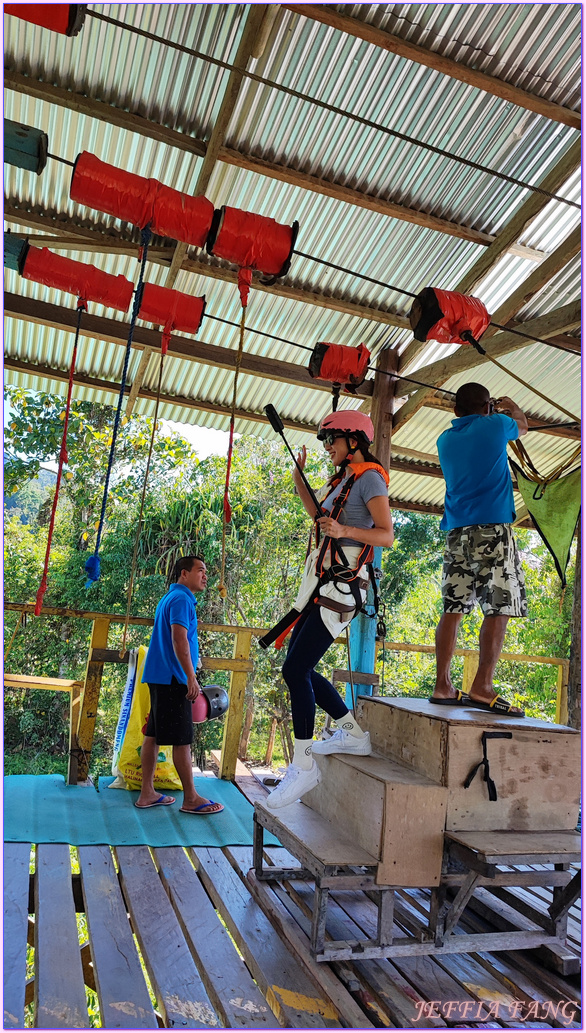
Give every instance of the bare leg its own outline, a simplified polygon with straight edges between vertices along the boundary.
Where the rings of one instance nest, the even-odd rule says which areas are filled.
[[[154,779],[158,753],[158,749],[155,738],[151,736],[145,736],[143,742],[140,755],[142,774],[142,785],[138,800],[136,801],[137,807],[148,807],[160,798],[161,794],[154,789]],[[174,801],[171,796],[169,799]]]
[[[436,647],[436,683],[434,688],[433,695],[438,698],[452,698],[456,697],[456,691],[452,683],[450,675],[450,668],[456,644],[459,627],[463,614],[459,613],[444,613],[440,619],[436,629],[435,639]]]
[[[189,745],[173,746],[173,763],[177,771],[183,787],[184,795],[183,808],[192,810],[197,807],[208,804],[211,801],[197,793],[194,785],[192,768],[191,749]],[[199,813],[212,813],[224,809],[220,804],[211,804],[209,811],[205,810]]]
[[[489,702],[497,695],[493,687],[493,679],[497,662],[503,646],[509,616],[496,615],[485,617],[480,630],[479,641],[479,666],[470,689],[470,697],[484,702]]]

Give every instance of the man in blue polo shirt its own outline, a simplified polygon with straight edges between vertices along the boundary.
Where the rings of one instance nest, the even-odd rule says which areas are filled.
[[[157,605],[153,630],[142,677],[149,686],[151,707],[141,751],[142,788],[135,805],[139,808],[170,805],[175,802],[174,797],[158,794],[153,786],[159,746],[173,746],[173,763],[178,773],[184,792],[182,812],[201,815],[219,813],[224,807],[199,795],[194,786],[191,755],[193,736],[192,702],[201,691],[195,672],[199,655],[195,593],[204,591],[207,583],[206,564],[201,556],[188,556],[177,560],[174,570],[174,582]]]
[[[436,629],[436,684],[430,702],[441,705],[461,705],[517,717],[524,717],[524,711],[513,706],[493,690],[493,676],[502,648],[509,617],[526,617],[527,609],[523,574],[511,525],[515,515],[512,483],[507,460],[507,443],[525,434],[528,428],[526,416],[510,398],[504,397],[493,404],[487,389],[482,384],[468,383],[457,390],[454,410],[457,417],[437,441],[439,459],[446,483],[445,508],[440,527],[448,531],[442,578],[443,615]],[[479,666],[468,695],[456,691],[450,679],[450,668],[462,615],[471,612],[477,600],[484,614],[479,643]]]

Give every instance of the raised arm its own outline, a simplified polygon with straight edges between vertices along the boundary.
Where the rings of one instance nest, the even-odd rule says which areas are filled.
[[[292,473],[293,481],[297,492],[308,515],[314,519],[316,516],[315,505],[305,485],[297,467],[294,467]],[[305,468],[307,456],[306,447],[303,446],[301,451],[297,456],[297,460],[302,469]]]
[[[524,413],[511,398],[504,396],[496,400],[496,411],[510,416],[517,424],[520,437],[526,434],[528,430],[528,423],[527,418]]]

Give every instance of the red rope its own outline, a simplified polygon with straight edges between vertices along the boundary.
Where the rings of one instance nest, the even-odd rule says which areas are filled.
[[[37,593],[34,614],[40,616],[44,595],[47,588],[47,578],[51,546],[62,475],[63,465],[68,463],[68,456],[66,444],[72,392],[82,312],[87,311],[87,303],[80,297],[78,301],[77,309],[78,313],[77,326],[69,375],[68,388],[62,439],[60,449],[56,484],[50,520],[43,572],[41,582]]]

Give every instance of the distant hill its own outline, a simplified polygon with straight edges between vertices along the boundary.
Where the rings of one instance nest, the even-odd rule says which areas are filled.
[[[29,481],[17,492],[5,501],[5,509],[10,516],[16,515],[20,517],[21,522],[26,524],[35,520],[40,507],[45,500],[49,489],[53,488],[56,482],[56,473],[49,470],[41,469],[37,477]],[[4,462],[6,462],[6,454],[4,454]]]

